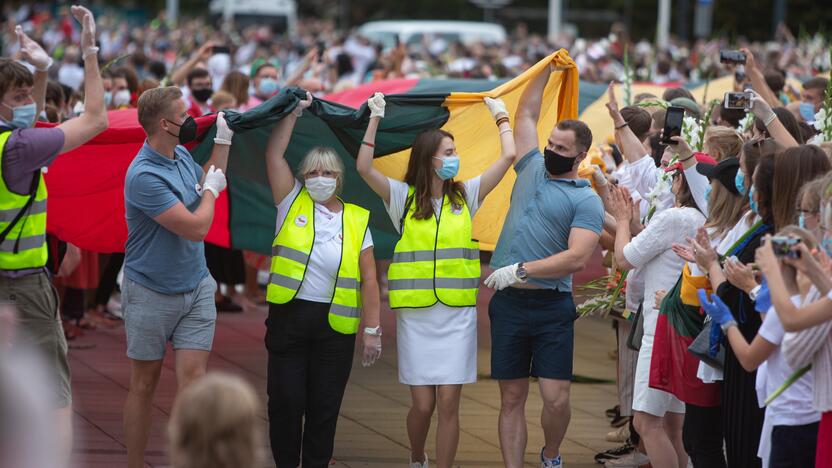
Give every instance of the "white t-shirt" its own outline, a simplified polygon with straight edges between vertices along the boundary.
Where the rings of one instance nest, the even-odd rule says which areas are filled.
[[[401,233],[400,228],[400,224],[405,208],[408,192],[408,185],[404,182],[389,178],[388,179],[390,190],[390,204],[385,206],[392,222],[397,232]],[[481,176],[478,176],[463,182],[466,194],[466,201],[470,215],[473,218],[479,206],[479,193]],[[441,210],[442,198],[433,198],[434,211],[437,217]]]
[[[708,201],[705,195],[707,189],[710,185],[710,182],[707,177],[699,173],[696,169],[696,165],[693,166],[683,171],[690,191],[697,205],[706,216],[708,216]]]
[[[766,411],[766,418],[770,418],[773,425],[787,425],[792,426],[810,424],[820,420],[820,413],[814,410],[812,404],[812,392],[813,382],[811,370],[809,371],[768,405]],[[785,332],[773,305],[766,314],[758,333],[762,338],[778,347],[767,357],[765,373],[758,372],[758,384],[762,378],[765,384],[759,388],[765,388],[766,397],[775,391],[794,373],[794,369],[785,361],[781,347]],[[802,298],[798,295],[790,299],[799,308]]]
[[[314,215],[315,237],[312,251],[303,281],[296,297],[300,299],[317,302],[329,303],[334,292],[336,278],[342,255],[342,218],[340,212],[331,212],[325,206],[314,202]],[[277,206],[276,234],[280,231],[292,203],[302,187],[299,181],[295,180],[295,185],[290,192]],[[360,250],[364,251],[373,246],[372,236],[368,227]]]

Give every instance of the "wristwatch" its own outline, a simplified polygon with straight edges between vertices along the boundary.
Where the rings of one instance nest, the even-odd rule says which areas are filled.
[[[379,326],[373,327],[365,327],[364,329],[364,333],[369,335],[378,336],[382,336],[382,330],[380,324]]]
[[[748,294],[751,300],[756,302],[758,294],[761,289],[761,285],[757,285],[751,290],[750,290]]]
[[[527,271],[525,267],[524,262],[519,262],[515,274],[520,280],[524,282],[526,281],[528,277],[527,275]]]

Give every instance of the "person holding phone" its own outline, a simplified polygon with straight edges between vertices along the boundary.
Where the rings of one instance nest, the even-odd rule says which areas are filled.
[[[812,375],[810,371],[794,383],[781,395],[766,406],[762,433],[757,454],[768,468],[809,467],[814,464],[820,413],[812,408]],[[708,299],[704,290],[699,290],[700,301],[705,311],[723,330],[734,354],[747,372],[757,370],[758,388],[762,382],[765,396],[771,395],[794,373],[794,369],[787,363],[781,348],[785,331],[770,300],[758,300],[755,305],[757,312],[764,315],[761,327],[750,343],[737,327],[737,323],[725,303],[715,295]],[[787,246],[776,258],[771,255],[757,255],[759,267],[766,272],[778,267],[792,302],[798,307],[808,292],[799,290],[799,285],[808,283],[802,274],[783,259],[796,257],[802,253],[802,249],[796,249],[797,242],[792,246]],[[805,244],[809,251],[816,248],[817,244],[811,233],[795,226],[787,226],[777,234],[787,239]]]
[[[397,334],[399,381],[411,387],[412,405],[407,417],[407,426],[411,447],[410,468],[428,467],[428,457],[424,450],[434,408],[438,408],[439,418],[436,461],[439,468],[451,468],[459,439],[459,404],[463,384],[476,382],[477,318],[476,302],[480,277],[479,244],[472,239],[472,218],[485,198],[499,183],[514,160],[515,146],[505,104],[499,99],[484,98],[485,103],[495,120],[501,146],[499,158],[482,174],[464,182],[456,181],[461,159],[457,154],[453,135],[443,130],[425,130],[414,139],[404,182],[386,177],[372,165],[376,133],[387,104],[382,93],[376,93],[368,102],[370,119],[356,163],[359,174],[382,199],[395,228],[401,233],[388,273],[389,304],[397,313]]]

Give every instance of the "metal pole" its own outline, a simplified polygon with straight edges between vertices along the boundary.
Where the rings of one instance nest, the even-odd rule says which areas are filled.
[[[560,33],[562,29],[562,0],[549,0],[548,19],[548,38],[553,41]]]
[[[658,11],[658,18],[656,38],[656,44],[659,49],[663,49],[667,48],[669,41],[670,15],[670,0],[659,0]]]
[[[177,23],[178,19],[179,4],[178,0],[166,0],[166,15],[168,23],[171,27]]]

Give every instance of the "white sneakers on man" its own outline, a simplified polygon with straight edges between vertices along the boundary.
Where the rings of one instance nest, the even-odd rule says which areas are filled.
[[[424,458],[424,462],[414,462],[411,457],[409,467],[412,468],[429,468],[428,457],[426,453],[425,452]]]
[[[608,461],[604,463],[605,468],[638,468],[649,463],[649,458],[644,454],[635,449],[634,451],[617,459]]]

